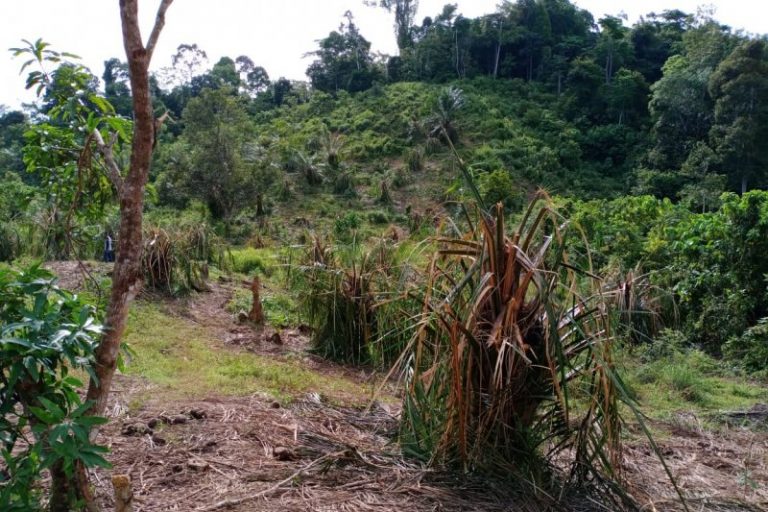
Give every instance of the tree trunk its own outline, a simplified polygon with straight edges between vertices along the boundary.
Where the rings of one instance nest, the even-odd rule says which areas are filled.
[[[251,285],[252,299],[252,306],[247,318],[252,322],[258,325],[263,324],[265,319],[260,298],[260,292],[261,284],[257,275],[253,280]]]
[[[154,138],[154,118],[152,108],[148,69],[153,49],[163,25],[165,11],[173,0],[162,0],[155,25],[146,49],[142,41],[138,21],[138,0],[120,0],[120,8],[124,45],[129,66],[134,118],[130,168],[124,182],[120,196],[120,227],[110,300],[107,308],[106,323],[107,330],[96,352],[96,380],[91,380],[86,398],[95,402],[90,412],[97,415],[103,413],[107,403],[130,302],[138,291],[140,284],[140,262],[142,242],[143,198],[151,161]]]
[[[57,462],[51,466],[50,470],[51,478],[50,500],[48,510],[51,512],[70,512],[70,505],[74,502],[70,479],[68,479],[61,462]]]
[[[148,70],[152,55],[165,22],[165,14],[173,0],[161,0],[157,13],[154,26],[145,46],[142,40],[138,17],[138,0],[120,0],[119,4],[124,46],[129,67],[134,123],[129,171],[118,189],[119,197],[120,223],[116,261],[114,265],[112,289],[106,315],[106,331],[95,353],[95,377],[90,380],[86,399],[94,403],[88,414],[102,415],[107,404],[130,303],[140,288],[140,263],[142,244],[143,198],[148,177],[155,136],[155,122],[153,114]],[[76,469],[78,494],[92,511],[95,507],[89,495],[87,472],[81,464]],[[54,474],[54,486],[60,484]],[[91,437],[97,432],[93,429]]]

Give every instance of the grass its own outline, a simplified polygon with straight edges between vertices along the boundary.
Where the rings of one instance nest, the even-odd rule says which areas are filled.
[[[193,398],[215,395],[244,396],[261,392],[285,401],[312,391],[332,398],[362,402],[371,396],[370,390],[344,378],[326,375],[305,369],[299,360],[280,360],[255,354],[231,351],[218,345],[212,333],[190,320],[167,314],[160,304],[138,301],[132,306],[125,339],[134,353],[126,369],[127,374],[144,378],[161,388],[164,394]]]
[[[276,262],[276,255],[274,250],[267,248],[256,249],[251,247],[232,249],[230,252],[232,260],[233,271],[250,276],[256,273],[263,275],[269,275]]]
[[[746,410],[756,403],[768,400],[768,388],[747,380],[727,368],[711,357],[696,349],[681,349],[646,362],[635,353],[624,352],[621,358],[625,369],[623,378],[639,402],[642,410],[649,416],[658,420],[669,420],[681,411],[691,412],[701,417],[715,417],[718,412],[723,411]]]

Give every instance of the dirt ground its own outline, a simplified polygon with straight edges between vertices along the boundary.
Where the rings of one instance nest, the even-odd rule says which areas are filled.
[[[263,511],[271,510],[302,511],[510,511],[546,509],[534,504],[512,499],[506,491],[485,481],[429,470],[402,457],[394,441],[398,423],[396,401],[383,400],[366,407],[345,407],[312,393],[284,405],[265,396],[236,397],[212,396],[193,401],[164,397],[144,381],[120,376],[117,380],[109,414],[111,420],[98,439],[111,448],[112,471],[96,471],[93,478],[99,499],[107,511],[112,505],[111,474],[128,474],[133,482],[135,511]],[[688,511],[768,511],[768,428],[726,423],[715,432],[702,427],[700,419],[683,411],[669,423],[650,422],[657,435],[657,443],[688,502]],[[211,292],[173,303],[174,311],[213,329],[224,350],[254,351],[279,358],[290,352],[306,351],[307,338],[299,329],[282,331],[280,344],[267,341],[272,334],[240,324],[223,308],[240,282],[213,283]],[[623,469],[630,488],[646,511],[684,511],[656,455],[637,427],[628,425]],[[370,375],[310,357],[312,370],[365,379]],[[77,287],[77,270],[67,265],[52,264],[66,286]],[[606,505],[580,503],[569,510],[611,510]],[[137,410],[130,408],[132,397],[154,395]]]

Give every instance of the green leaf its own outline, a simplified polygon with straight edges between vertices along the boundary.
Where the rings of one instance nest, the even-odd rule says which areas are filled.
[[[47,425],[51,425],[57,423],[56,418],[45,410],[38,407],[30,406],[29,408],[30,412],[42,422]]]
[[[23,361],[24,366],[32,379],[36,382],[40,380],[40,375],[38,367],[38,363],[36,359],[30,356],[26,356]]]
[[[37,399],[45,408],[48,413],[52,415],[60,421],[66,418],[66,413],[61,407],[50,400],[44,397],[38,397]]]

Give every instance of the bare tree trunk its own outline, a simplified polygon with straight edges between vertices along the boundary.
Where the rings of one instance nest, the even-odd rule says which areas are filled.
[[[114,490],[115,508],[115,512],[132,512],[133,490],[132,492],[130,477],[127,475],[112,475],[112,482]]]
[[[252,282],[251,288],[253,301],[251,309],[248,315],[248,319],[252,322],[259,325],[263,324],[265,319],[260,298],[260,291],[261,285],[258,276],[255,276]]]

